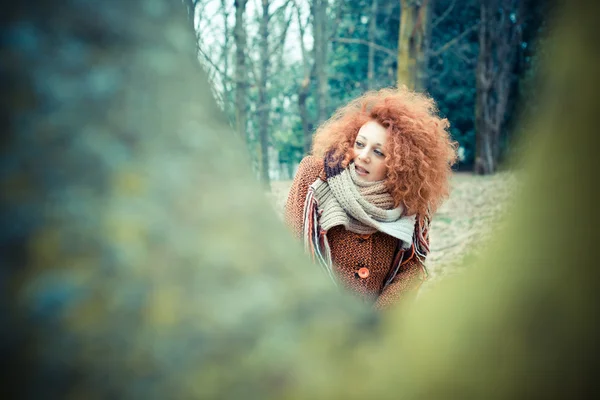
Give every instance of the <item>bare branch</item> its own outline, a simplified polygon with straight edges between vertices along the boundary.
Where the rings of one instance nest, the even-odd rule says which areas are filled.
[[[198,51],[199,53],[207,63],[211,66],[213,70],[220,74],[221,76],[225,76],[221,69],[220,69],[218,65],[216,65],[204,51],[200,48],[198,48]]]
[[[312,14],[310,12],[307,17],[305,24],[302,24],[301,19],[301,13],[300,8],[296,0],[292,0],[292,2],[297,12],[297,19],[300,31],[302,36],[303,36],[306,29],[309,25],[311,21]]]
[[[220,12],[221,10],[218,8],[214,10],[211,14],[207,15],[201,15],[204,14],[204,8],[202,8],[199,12],[199,20],[200,22],[205,21],[207,22],[208,26],[211,26],[210,22],[214,20]]]
[[[269,21],[276,15],[280,13],[285,11],[287,8],[292,2],[292,0],[287,0],[284,4],[279,7],[274,11],[268,15],[268,19]]]
[[[464,31],[460,34],[449,41],[434,51],[430,52],[429,56],[434,57],[438,56],[446,51],[451,47],[457,43],[466,36],[473,31],[479,26],[479,23],[475,23],[475,24]]]
[[[431,26],[431,29],[433,29],[447,17],[455,6],[456,0],[453,0],[452,2],[444,12],[441,16],[434,21]]]
[[[429,0],[422,0],[422,4],[421,2],[417,2],[417,3],[412,6],[414,6],[418,7],[417,15],[417,19],[413,27],[412,34],[411,32],[411,37],[414,37],[417,31],[421,31],[422,33],[422,29],[425,9],[426,10],[427,9]]]
[[[332,41],[344,43],[355,44],[363,44],[361,45],[371,46],[375,49],[379,51],[383,52],[391,56],[397,56],[397,53],[394,51],[374,43],[367,41],[367,40],[351,38],[333,38]]]
[[[293,0],[293,3],[296,10],[297,22],[299,27],[300,35],[300,41],[301,51],[303,63],[303,68],[305,79],[310,75],[309,68],[309,64],[308,55],[304,41],[305,29],[308,25],[310,20],[310,13],[306,21],[306,25],[302,25],[300,9],[296,1],[297,0]]]
[[[293,12],[290,12],[286,22],[285,22],[283,30],[281,33],[280,37],[279,37],[275,46],[269,56],[270,57],[280,51],[284,44],[291,21],[293,17]],[[282,9],[290,4],[291,4],[291,0],[288,0],[285,4],[284,6],[280,7],[280,9]]]
[[[473,66],[476,62],[476,57],[470,58],[469,58],[455,47],[454,45],[454,47],[449,50],[457,57],[460,58],[463,62],[469,66]]]

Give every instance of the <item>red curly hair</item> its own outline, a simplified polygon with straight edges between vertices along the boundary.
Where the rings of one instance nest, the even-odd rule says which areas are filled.
[[[387,168],[386,184],[395,202],[395,206],[404,205],[406,214],[432,215],[449,193],[449,181],[452,166],[457,160],[457,143],[452,140],[448,131],[449,123],[447,119],[440,118],[434,100],[426,95],[403,87],[396,89],[389,88],[367,92],[336,111],[334,115],[317,129],[313,142],[312,155],[322,158],[330,152],[334,160],[341,161],[344,168],[352,161],[354,141],[360,128],[368,121],[376,121],[388,130],[388,139],[385,146],[386,154],[385,161]]]

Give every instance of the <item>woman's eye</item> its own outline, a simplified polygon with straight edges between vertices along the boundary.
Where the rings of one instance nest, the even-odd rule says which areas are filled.
[[[377,155],[381,157],[384,157],[384,155],[380,150],[376,149],[375,148],[374,153]]]
[[[360,147],[360,148],[364,147],[364,144],[362,142],[358,141],[355,142],[356,147]]]

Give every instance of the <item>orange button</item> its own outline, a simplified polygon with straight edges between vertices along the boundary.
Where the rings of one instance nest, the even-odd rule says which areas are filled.
[[[371,234],[360,234],[359,237],[366,240],[370,238],[371,236]]]
[[[363,267],[359,269],[358,272],[359,277],[364,279],[368,277],[370,274],[369,268]]]

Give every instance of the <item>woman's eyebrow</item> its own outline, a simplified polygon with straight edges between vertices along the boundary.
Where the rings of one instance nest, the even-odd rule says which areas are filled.
[[[368,141],[367,138],[360,134],[356,136],[358,137],[356,138],[362,138],[363,140]],[[383,146],[381,143],[375,143],[376,146],[384,147]]]

